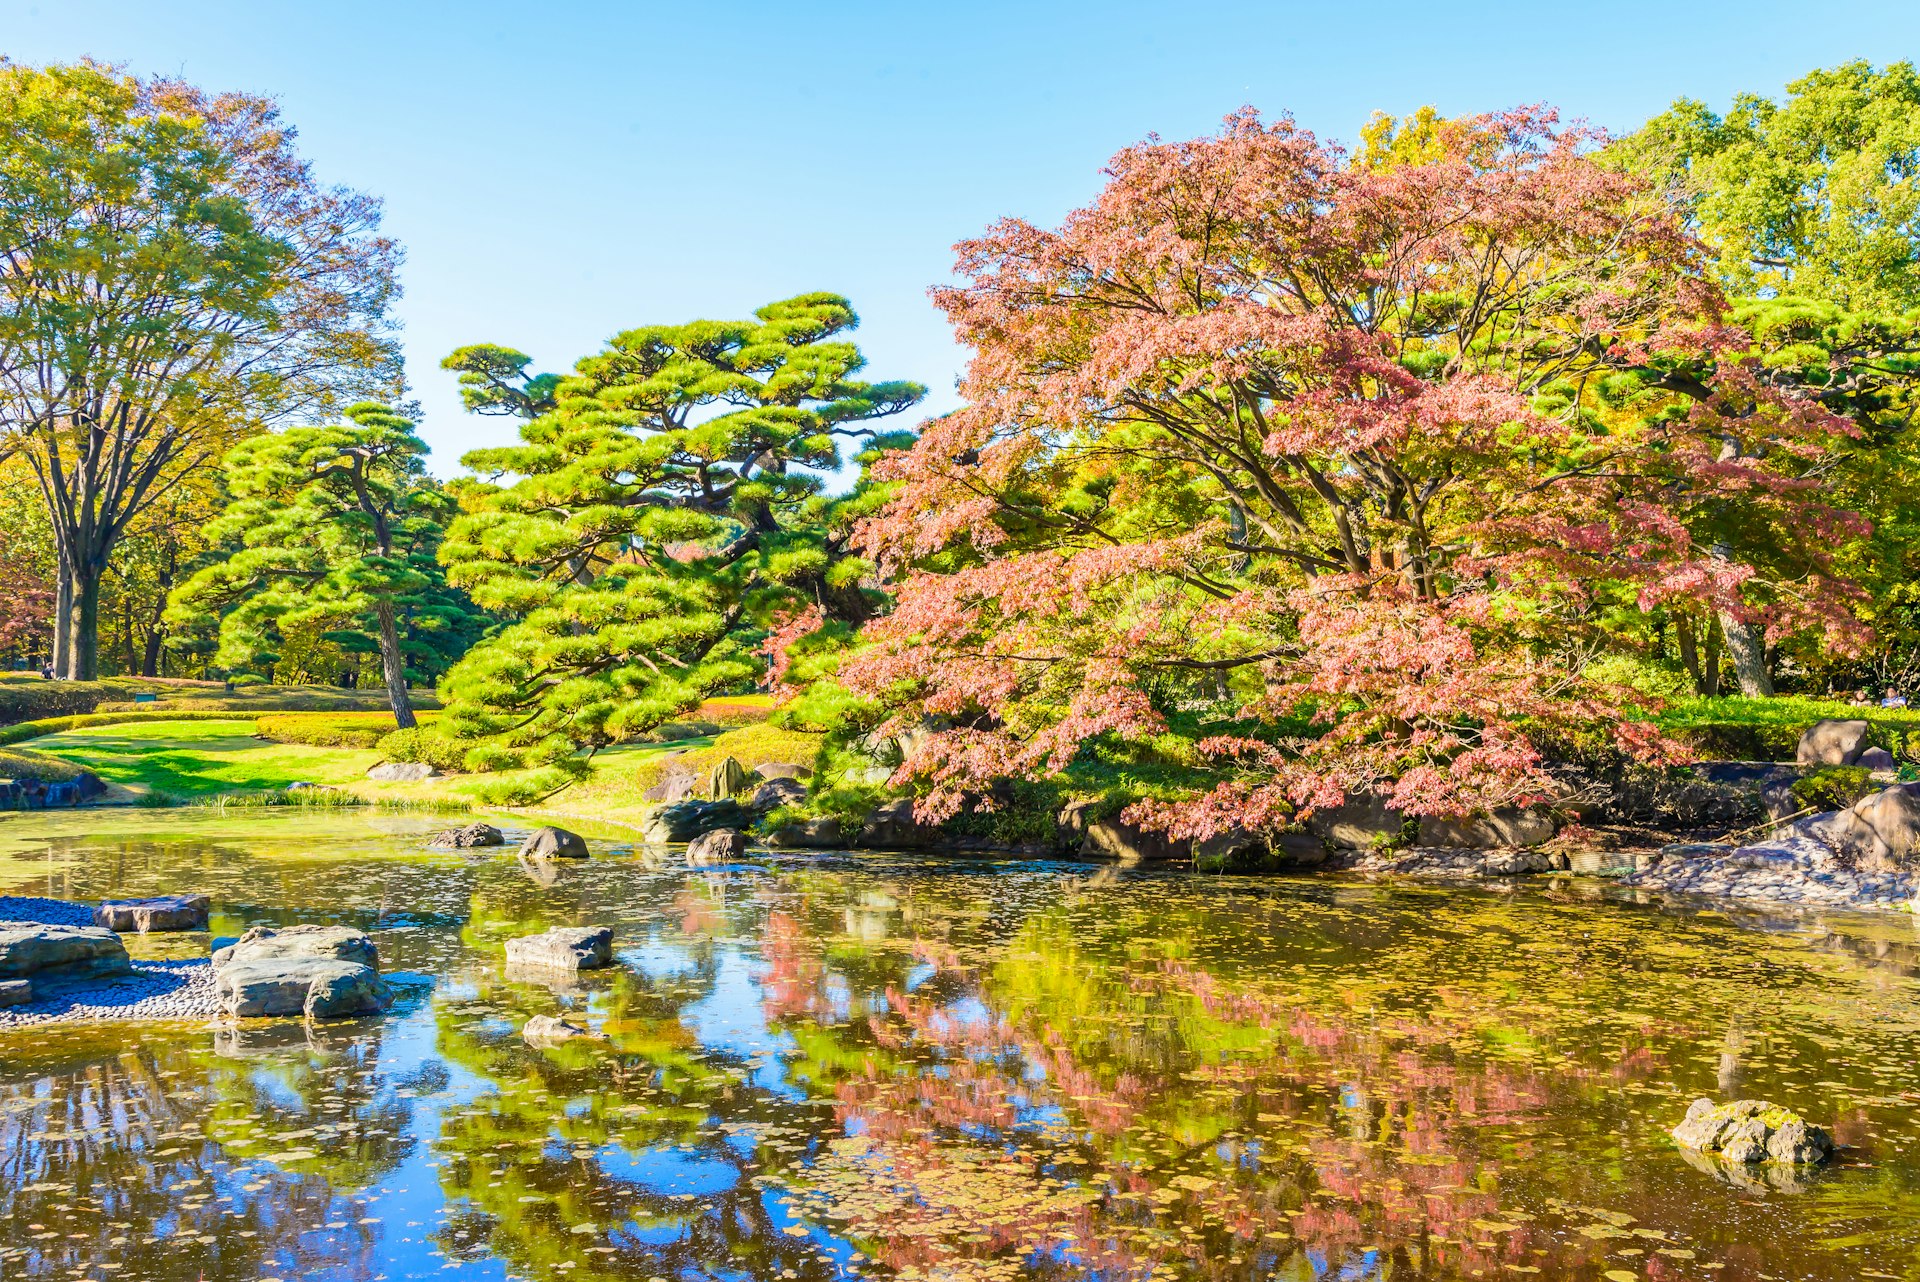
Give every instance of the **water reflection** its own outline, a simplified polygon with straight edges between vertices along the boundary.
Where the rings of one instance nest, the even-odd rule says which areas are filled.
[[[1920,1100],[1920,1018],[1911,924],[1776,916],[1752,930],[1721,915],[1609,902],[1572,883],[1506,894],[1330,882],[1241,882],[913,860],[786,859],[714,872],[624,854],[529,874],[509,854],[425,854],[413,820],[220,823],[175,815],[131,815],[39,841],[0,825],[0,873],[28,892],[74,895],[208,889],[221,922],[341,920],[376,931],[389,966],[424,977],[392,1017],[353,1026],[80,1030],[0,1038],[0,1276],[420,1278],[451,1268],[498,1279],[1029,1278],[1831,1278],[1920,1276],[1913,1103]],[[1847,1160],[1819,1176],[1730,1170],[1676,1152],[1664,1132],[1696,1094],[1774,1097],[1833,1125]],[[563,980],[503,968],[503,941],[550,925],[614,923],[619,966]],[[606,1038],[533,1050],[518,1031],[532,1014],[567,1014]]]

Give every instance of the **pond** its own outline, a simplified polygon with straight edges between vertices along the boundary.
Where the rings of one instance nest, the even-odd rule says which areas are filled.
[[[373,932],[401,998],[386,1018],[310,1028],[298,1022],[19,1030],[0,1039],[0,1276],[135,1279],[993,1279],[1832,1279],[1920,1277],[1920,941],[1909,918],[1755,916],[1631,903],[1589,883],[1542,879],[1504,890],[1306,878],[1245,880],[1062,865],[884,856],[800,856],[698,871],[603,840],[598,858],[534,876],[502,852],[427,853],[428,818],[338,810],[224,819],[202,811],[31,814],[0,821],[0,892],[80,898],[201,889],[214,897],[216,934],[258,923],[341,922]],[[1675,1149],[1665,1132],[1696,1096],[1771,1098],[1829,1126],[1846,1148],[1835,1166],[1804,1178],[1722,1170]],[[556,924],[612,924],[619,964],[570,986],[510,981],[501,967],[504,940]],[[572,1012],[609,1039],[538,1052],[517,1031],[530,1015]]]

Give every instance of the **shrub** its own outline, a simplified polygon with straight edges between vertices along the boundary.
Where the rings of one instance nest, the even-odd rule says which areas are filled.
[[[61,760],[35,753],[0,750],[0,778],[19,780],[34,780],[50,783],[71,782],[89,773],[82,768]]]
[[[310,746],[370,749],[378,747],[383,739],[395,733],[398,727],[391,711],[342,711],[281,713],[258,717],[255,722],[255,734],[275,742],[299,744]],[[430,714],[417,714],[423,724],[431,719]]]
[[[218,683],[200,683],[144,678],[110,678],[92,682],[53,681],[10,675],[0,681],[0,726],[30,720],[86,714],[98,711],[103,703],[131,701],[137,693],[163,693],[171,697],[197,689],[222,690]]]
[[[453,773],[465,770],[465,759],[470,745],[426,728],[414,728],[394,731],[379,739],[376,746],[386,760],[396,762],[413,762],[429,764],[442,772]]]
[[[1803,776],[1791,784],[1791,791],[1802,807],[1824,812],[1846,808],[1874,790],[1868,768],[1856,766],[1824,766]]]

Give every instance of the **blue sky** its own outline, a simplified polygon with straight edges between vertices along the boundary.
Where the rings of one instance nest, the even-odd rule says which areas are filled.
[[[1542,101],[1607,128],[1628,129],[1682,94],[1722,107],[1740,89],[1773,93],[1806,69],[1864,56],[1878,63],[1920,57],[1920,4],[1917,0],[1551,3],[958,3],[439,3],[0,0],[0,52],[21,63],[92,57],[277,97],[322,178],[383,196],[389,230],[407,246],[402,305],[411,385],[443,475],[465,449],[506,439],[511,424],[465,416],[438,359],[458,344],[488,340],[522,348],[546,368],[565,368],[620,328],[747,312],[764,301],[821,288],[854,300],[873,378],[912,377],[930,386],[929,410],[949,408],[963,357],[925,293],[951,270],[950,245],[1004,214],[1050,223],[1097,191],[1105,158],[1151,131],[1173,139],[1206,132],[1240,104],[1294,117],[1323,136],[1350,140],[1374,108],[1401,114],[1429,102],[1448,115]]]

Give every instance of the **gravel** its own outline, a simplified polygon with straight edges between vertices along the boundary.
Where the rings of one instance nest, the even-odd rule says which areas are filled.
[[[1625,885],[1669,893],[1870,910],[1900,910],[1908,907],[1920,893],[1920,876],[1892,871],[1869,872],[1840,867],[1830,851],[1803,837],[1786,837],[1759,846],[1734,849],[1696,848],[1696,852],[1663,857],[1658,864],[1621,879]]]
[[[211,960],[138,961],[132,975],[70,981],[35,978],[36,1000],[0,1010],[0,1029],[52,1023],[74,1023],[96,1020],[155,1020],[208,1018],[219,1014]],[[45,898],[0,896],[0,923],[25,923],[47,925],[92,925],[92,905]]]

